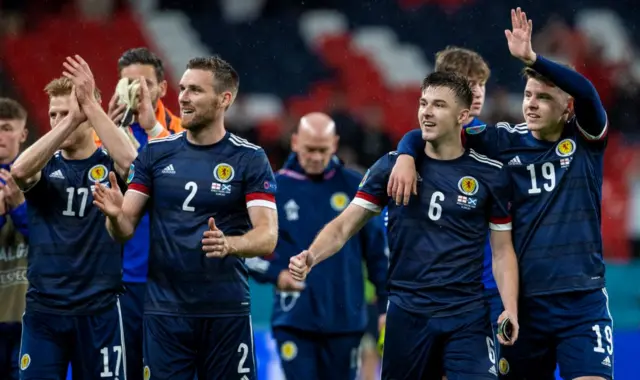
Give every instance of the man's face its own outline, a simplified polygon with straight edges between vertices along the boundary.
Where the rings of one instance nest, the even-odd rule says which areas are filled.
[[[480,115],[485,101],[486,89],[486,79],[478,77],[469,77],[469,83],[473,93],[473,101],[470,110],[470,115],[476,117]]]
[[[152,103],[154,109],[156,110],[159,99],[165,96],[167,89],[167,84],[166,80],[158,81],[156,74],[155,69],[152,65],[140,64],[133,64],[122,68],[120,74],[121,78],[127,78],[132,81],[144,76],[149,91]]]
[[[311,175],[315,175],[322,174],[337,150],[338,138],[334,133],[328,133],[324,135],[313,134],[303,129],[292,136],[292,149],[298,156],[298,160],[305,172]]]
[[[455,94],[450,88],[444,87],[428,87],[422,92],[418,112],[418,119],[422,132],[423,139],[427,141],[436,141],[453,133],[460,133],[459,126],[469,111],[465,109],[457,102]]]
[[[206,70],[194,69],[189,69],[185,71],[180,82],[180,92],[179,97],[182,125],[185,129],[196,130],[208,125],[218,118],[229,104],[231,97],[231,92],[226,92],[219,94],[215,92],[214,85],[214,76],[212,72]]]
[[[570,102],[570,97],[557,87],[545,83],[533,78],[529,78],[525,88],[522,107],[524,117],[527,123],[529,130],[538,131],[548,128],[553,128],[565,121],[569,114]]]
[[[69,113],[71,106],[71,95],[65,95],[61,96],[55,96],[50,99],[49,112],[49,118],[51,129],[55,128]],[[60,146],[61,149],[75,149],[87,139],[87,136],[91,137],[92,129],[88,121],[84,121]]]
[[[0,122],[0,162],[11,162],[16,158],[20,150],[21,144],[25,142],[27,135],[26,120],[22,119],[2,119]]]

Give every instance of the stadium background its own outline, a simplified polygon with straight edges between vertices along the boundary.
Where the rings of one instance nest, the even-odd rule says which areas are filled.
[[[603,197],[603,228],[611,311],[615,322],[615,372],[618,380],[640,378],[640,208],[640,59],[637,48],[640,43],[639,19],[631,10],[636,0],[529,1],[497,0],[143,0],[48,0],[24,1],[0,0],[1,55],[0,68],[0,95],[18,98],[29,110],[30,141],[48,130],[47,99],[42,89],[50,79],[60,75],[64,56],[79,53],[90,63],[101,91],[110,95],[117,81],[116,60],[125,49],[138,46],[150,46],[165,61],[170,89],[163,101],[177,113],[177,83],[189,57],[216,54],[231,62],[241,75],[240,95],[227,118],[228,129],[266,148],[275,169],[279,168],[288,151],[288,137],[298,118],[307,111],[324,110],[335,117],[342,137],[339,156],[350,165],[365,168],[384,152],[392,149],[405,131],[416,127],[415,110],[420,80],[432,69],[434,53],[447,45],[458,45],[480,51],[492,69],[483,121],[521,121],[520,103],[523,83],[518,74],[521,65],[509,56],[503,33],[509,22],[508,9],[521,5],[534,21],[534,47],[537,52],[571,62],[595,84],[609,113],[611,142],[607,153]],[[252,284],[257,355],[262,379],[279,379],[277,357],[268,333],[272,294],[268,287]]]

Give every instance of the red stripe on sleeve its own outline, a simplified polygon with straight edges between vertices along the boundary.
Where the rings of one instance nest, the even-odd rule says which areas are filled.
[[[141,193],[148,195],[150,194],[149,188],[141,184],[133,183],[128,185],[128,189],[140,192]]]
[[[506,216],[508,217],[503,217],[497,218],[499,217],[494,217],[490,218],[490,222],[497,225],[506,224],[510,223],[512,220],[511,216]]]
[[[257,192],[253,193],[251,193],[247,194],[245,198],[246,202],[248,202],[256,200],[262,200],[266,201],[275,202],[275,195],[267,193]]]
[[[356,198],[360,198],[367,201],[372,203],[378,206],[382,206],[384,202],[380,199],[374,196],[369,194],[362,191],[358,191],[356,194]]]

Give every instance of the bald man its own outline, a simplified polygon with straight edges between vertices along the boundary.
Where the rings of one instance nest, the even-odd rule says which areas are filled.
[[[344,210],[355,195],[362,176],[344,166],[335,155],[339,139],[334,121],[324,113],[312,113],[302,117],[291,141],[292,153],[283,167],[276,175],[278,189],[277,204],[279,223],[279,240],[275,251],[270,260],[252,259],[247,261],[254,278],[260,282],[273,284],[275,292],[272,322],[273,335],[277,343],[283,369],[287,379],[323,380],[332,379],[355,379],[358,365],[358,348],[367,324],[366,304],[364,298],[363,260],[366,264],[369,279],[376,285],[379,315],[384,316],[387,298],[385,288],[388,259],[386,255],[386,243],[381,220],[375,219],[368,223],[360,233],[352,237],[340,252],[320,266],[309,276],[304,284],[294,281],[287,269],[290,258],[309,246],[320,229]]]

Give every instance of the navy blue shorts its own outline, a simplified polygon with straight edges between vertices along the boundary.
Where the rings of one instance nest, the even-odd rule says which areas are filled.
[[[122,320],[119,301],[112,309],[93,316],[73,316],[27,311],[23,317],[23,328],[20,353],[20,379],[53,379],[57,380],[66,378],[69,362],[73,369],[73,379],[124,379],[126,364],[125,348],[123,341]]]
[[[485,379],[497,379],[493,336],[487,308],[482,308],[473,310],[457,315],[445,317],[432,317],[411,313],[390,302],[387,314],[384,351],[382,361],[382,379],[391,380],[431,380],[441,380],[444,372],[448,380]]]
[[[13,380],[17,380],[19,377],[19,366],[21,330],[21,324],[16,322],[17,323],[0,323],[0,379]]]
[[[542,380],[555,379],[554,372],[558,362],[561,378],[572,379],[583,376],[598,376],[607,379],[612,379],[614,353],[612,320],[608,308],[608,297],[605,289],[590,291],[521,298],[519,308],[520,335],[518,341],[512,346],[502,348],[502,357],[499,362],[499,371],[503,379],[518,379],[529,378]]]
[[[216,380],[236,379],[241,380],[256,380],[255,350],[254,352],[252,325],[250,316],[218,317],[186,317],[145,314],[143,321],[145,338],[143,343],[144,367],[145,378],[156,379],[193,380],[196,375],[199,379]]]
[[[358,349],[363,333],[353,333],[334,335],[321,334],[283,328],[275,328],[272,335],[276,341],[283,370],[287,379],[324,380],[331,379],[352,380],[356,378],[359,360]]]
[[[493,289],[489,289],[485,290],[485,294],[487,306],[489,310],[490,318],[492,329],[494,341],[495,350],[496,358],[500,358],[501,352],[501,346],[499,343],[497,338],[498,324],[497,322],[500,315],[504,310],[503,304],[499,292],[497,288]]]
[[[125,290],[124,294],[120,296],[123,319],[123,326],[125,334],[127,369],[127,380],[143,380],[143,355],[142,351],[143,343],[143,311],[146,289],[146,283],[125,283]]]

